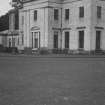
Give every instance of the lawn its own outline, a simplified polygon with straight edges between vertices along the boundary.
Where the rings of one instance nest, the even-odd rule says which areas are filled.
[[[22,57],[12,57],[6,56],[8,57],[0,57],[0,105],[105,105],[105,58],[52,58],[48,57],[50,58]]]

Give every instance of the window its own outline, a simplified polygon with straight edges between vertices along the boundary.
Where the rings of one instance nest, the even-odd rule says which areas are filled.
[[[15,47],[15,38],[12,38],[12,47]]]
[[[79,48],[84,48],[84,31],[79,31]]]
[[[65,9],[65,20],[69,20],[69,9]]]
[[[22,16],[22,26],[24,23],[24,16]]]
[[[13,46],[11,44],[11,38],[9,38],[9,47]]]
[[[84,17],[84,7],[82,6],[83,7],[79,7],[79,17],[82,18]]]
[[[18,46],[19,44],[19,36],[18,38]]]
[[[101,18],[101,14],[102,8],[101,6],[97,6],[97,18]]]
[[[65,48],[69,48],[69,32],[65,32]]]
[[[101,31],[96,31],[96,50],[100,50],[100,46],[101,38]]]
[[[22,39],[22,46],[24,43],[24,36],[23,33],[21,39],[22,37],[21,41]]]
[[[58,20],[58,9],[54,9],[54,20]]]
[[[37,19],[37,10],[35,10],[34,13],[34,21],[38,20]]]
[[[35,48],[39,48],[39,43],[40,45],[39,40],[40,40],[39,37],[39,32],[32,32],[32,48],[34,49]]]
[[[35,44],[34,42],[35,46],[34,44],[35,48],[38,48],[38,38],[35,38],[34,40]]]
[[[54,32],[54,48],[58,48],[58,32]]]

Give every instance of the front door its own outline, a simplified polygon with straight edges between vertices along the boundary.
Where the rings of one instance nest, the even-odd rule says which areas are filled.
[[[32,48],[35,49],[33,48],[38,49],[40,46],[40,36],[39,32],[32,32]]]
[[[101,36],[101,31],[96,31],[96,50],[100,50],[100,46]]]

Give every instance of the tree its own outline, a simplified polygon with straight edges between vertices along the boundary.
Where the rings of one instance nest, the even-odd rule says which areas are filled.
[[[8,30],[9,28],[9,14],[7,12],[6,14],[0,17],[0,31]]]

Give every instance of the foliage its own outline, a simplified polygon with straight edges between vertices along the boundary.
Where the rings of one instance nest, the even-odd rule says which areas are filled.
[[[9,28],[9,14],[8,13],[0,17],[0,31],[8,30]]]

